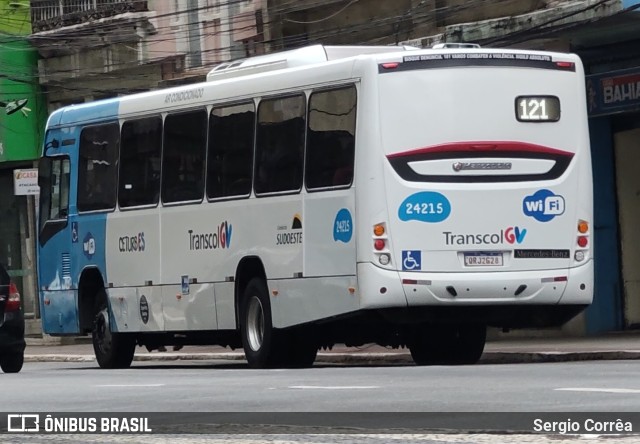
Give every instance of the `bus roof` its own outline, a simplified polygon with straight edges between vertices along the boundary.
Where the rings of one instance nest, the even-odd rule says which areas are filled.
[[[159,112],[172,108],[199,104],[207,101],[213,88],[227,96],[234,97],[242,91],[250,95],[283,82],[273,77],[280,73],[287,73],[287,83],[293,86],[301,82],[311,82],[326,78],[329,72],[334,77],[348,78],[351,74],[354,64],[339,62],[364,57],[370,58],[377,64],[388,62],[402,62],[405,58],[410,59],[437,56],[443,54],[515,54],[530,55],[541,54],[554,60],[579,61],[578,57],[572,54],[543,51],[483,48],[419,48],[404,46],[332,46],[315,45],[298,49],[249,58],[214,68],[207,77],[207,82],[177,86],[170,88],[139,93],[99,101],[67,106],[54,111],[49,117],[47,128],[95,121],[116,120],[125,114],[142,108]],[[249,91],[237,81],[245,77],[255,77],[261,73],[267,76],[259,82],[253,82]],[[317,70],[317,79],[306,69],[314,66],[325,68]],[[217,89],[218,83],[226,85],[222,90]]]
[[[319,63],[367,54],[376,54],[412,50],[418,50],[419,48],[407,46],[335,46],[314,45],[305,47],[258,56],[220,64],[213,68],[207,75],[207,81],[212,81],[252,74]]]

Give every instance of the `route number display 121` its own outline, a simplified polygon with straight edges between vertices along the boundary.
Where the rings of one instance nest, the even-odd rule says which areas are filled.
[[[520,96],[516,98],[516,117],[518,121],[557,122],[560,118],[560,102],[557,96]]]

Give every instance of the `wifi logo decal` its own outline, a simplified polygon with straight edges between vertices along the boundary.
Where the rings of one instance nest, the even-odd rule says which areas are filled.
[[[540,222],[547,222],[564,213],[565,209],[565,201],[563,197],[555,194],[551,191],[547,189],[542,189],[530,196],[526,196],[523,201],[523,211],[526,216],[532,217]]]

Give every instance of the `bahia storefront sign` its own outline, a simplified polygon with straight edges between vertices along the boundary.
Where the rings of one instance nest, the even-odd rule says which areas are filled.
[[[640,109],[640,67],[627,69],[592,75],[586,77],[588,108],[589,115],[593,116],[610,114],[618,112],[629,111],[636,109]]]

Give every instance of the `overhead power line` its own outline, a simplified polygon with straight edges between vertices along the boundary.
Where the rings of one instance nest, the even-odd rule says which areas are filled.
[[[426,8],[428,2],[419,2],[409,9],[391,16],[371,17],[357,23],[350,23],[348,28],[335,25],[319,29],[286,36],[287,46],[297,46],[310,43],[324,43],[340,36],[345,38],[354,37],[350,44],[377,43],[369,38],[365,41],[359,41],[357,36],[386,27],[396,33],[411,32],[410,28],[405,30],[399,25],[405,21],[415,28],[437,28],[436,10]],[[191,26],[203,27],[212,23],[207,17],[228,7],[230,12],[241,4],[246,4],[246,0],[225,0],[212,7],[208,5],[156,14],[150,18],[159,25],[155,30],[160,37],[149,37],[146,50],[149,58],[146,64],[160,63],[172,54],[156,49],[164,43],[175,43],[175,47],[182,46],[188,47],[189,37],[186,29]],[[267,16],[271,18],[263,23],[264,28],[290,23],[298,25],[307,25],[330,22],[359,0],[328,2],[320,0],[305,3],[307,9],[320,8],[327,11],[323,17],[313,20],[300,20],[286,17],[295,13],[297,17],[306,12],[299,10],[298,0],[293,0],[269,9]],[[115,16],[106,21],[72,29],[61,28],[54,32],[38,33],[29,38],[42,42],[62,41],[63,45],[81,47],[84,39],[110,31],[116,32],[123,23]],[[227,17],[225,21],[217,20],[217,31],[199,33],[202,39],[212,38],[231,37],[236,33],[254,29],[252,24],[241,26],[237,24],[237,17],[229,14],[217,14]],[[535,33],[549,32],[554,23],[568,18],[569,14],[527,30],[517,31],[483,42],[484,46],[493,46],[527,38]],[[491,0],[468,0],[461,4],[437,9],[439,20],[466,9],[478,8],[491,2]],[[229,60],[220,58],[236,47],[232,44],[200,51],[201,55],[216,58],[221,62]],[[136,61],[111,63],[110,67],[113,71],[124,70],[141,66],[136,58]],[[72,91],[91,91],[97,94],[110,94],[112,90],[55,85],[56,87]],[[76,68],[51,71],[47,75],[58,76],[82,74]],[[16,76],[18,71],[4,66],[0,69],[8,79]],[[12,38],[16,41],[24,41],[24,37],[4,36],[0,42],[10,43]],[[279,37],[274,39],[265,39],[256,43],[267,45],[280,43]],[[122,74],[100,74],[100,79],[119,79]],[[37,73],[20,81],[37,84]],[[603,0],[582,9],[584,11],[606,3],[611,0]],[[143,80],[149,77],[139,73],[135,78]],[[406,40],[412,37],[408,34],[395,40]],[[180,23],[181,33],[176,30],[176,22]],[[378,41],[390,37],[386,35],[378,37]],[[194,21],[188,20],[194,14],[198,19]],[[183,51],[184,56],[190,56],[189,51]],[[125,44],[134,51],[139,49]],[[91,72],[84,73],[90,76]]]

